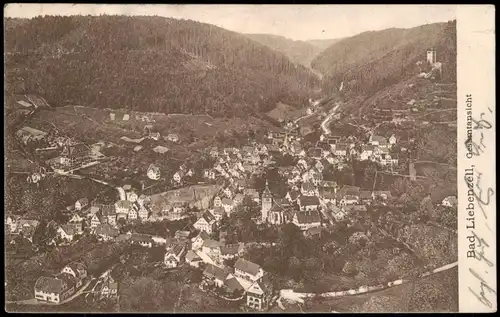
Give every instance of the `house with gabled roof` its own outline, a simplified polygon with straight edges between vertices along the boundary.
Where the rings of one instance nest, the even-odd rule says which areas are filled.
[[[323,203],[327,203],[330,202],[335,203],[336,201],[336,194],[334,189],[326,187],[321,187],[319,190],[319,197]]]
[[[116,297],[118,293],[118,283],[111,278],[112,277],[108,275],[104,282],[103,281],[102,286],[100,290],[100,294],[101,294],[100,298],[109,298]]]
[[[128,214],[129,212],[132,208],[133,203],[127,200],[118,200],[115,204],[115,210],[117,214]]]
[[[387,141],[385,137],[377,135],[372,135],[374,134],[370,135],[369,142],[372,145],[378,146],[380,145],[387,144]]]
[[[185,173],[181,170],[177,171],[173,176],[173,181],[176,183],[181,183],[183,178],[185,175]]]
[[[61,273],[64,273],[69,274],[76,278],[76,288],[79,288],[87,278],[87,268],[82,263],[76,262],[72,262],[64,267],[61,271]]]
[[[246,296],[246,302],[247,306],[256,310],[260,311],[268,309],[272,299],[273,293],[273,286],[269,279],[267,275],[264,275],[263,277],[253,283],[251,287],[247,289]]]
[[[301,211],[305,211],[316,210],[319,208],[320,203],[318,197],[314,196],[310,196],[302,195],[298,198],[298,204],[300,208]]]
[[[224,245],[220,246],[220,258],[224,260],[233,259],[237,257],[242,255],[244,250],[244,244],[240,242],[240,243],[236,244],[232,244]]]
[[[67,274],[62,274],[56,277],[44,276],[39,277],[36,282],[34,288],[34,295],[36,300],[54,303],[58,303],[64,300],[74,293],[76,284],[72,279],[63,277]]]
[[[202,248],[203,244],[204,241],[210,238],[208,234],[204,231],[200,231],[199,234],[191,239],[191,249],[193,250],[197,250],[201,248]]]
[[[98,212],[92,215],[90,221],[90,227],[91,229],[95,229],[98,226],[103,223],[101,219],[103,219],[103,218],[100,211],[98,211]]]
[[[200,231],[204,231],[208,234],[212,234],[212,233],[215,228],[216,220],[214,216],[208,211],[206,211],[195,223],[193,226],[198,230]]]
[[[244,195],[250,197],[253,201],[258,202],[260,201],[260,196],[258,191],[254,188],[246,188],[244,191]]]
[[[316,227],[321,226],[321,218],[318,210],[306,210],[304,211],[299,211],[295,212],[293,217],[292,219],[292,223],[293,223],[303,231],[313,227]]]
[[[312,182],[306,181],[302,183],[301,188],[301,194],[305,196],[312,196],[316,195],[316,188]]]
[[[238,280],[239,279],[237,279],[233,277],[229,277],[224,281],[224,285],[226,292],[227,292],[234,295],[234,294],[238,293],[243,294],[245,290],[244,288]]]
[[[137,217],[143,221],[148,219],[150,214],[151,214],[151,211],[149,207],[145,205],[140,205],[140,207],[137,212]]]
[[[339,207],[333,204],[334,203],[329,203],[325,206],[327,206],[328,210],[333,216],[336,222],[337,221],[341,221],[345,219],[346,214],[343,207]]]
[[[203,273],[204,280],[214,284],[219,287],[223,287],[224,284],[226,280],[231,278],[233,277],[229,269],[219,267],[209,263],[205,266]]]
[[[349,145],[344,143],[338,143],[340,144],[336,144],[335,148],[334,153],[336,156],[347,156],[348,151],[349,147]]]
[[[220,254],[220,249],[223,244],[219,241],[211,239],[205,239],[203,242],[202,248],[201,249],[203,253],[212,257],[218,257]]]
[[[130,238],[129,240],[131,244],[139,245],[143,247],[151,248],[153,246],[153,242],[154,242],[151,235],[147,234],[136,233],[132,233]]]
[[[176,244],[172,249],[167,251],[165,254],[164,259],[164,263],[167,268],[173,268],[177,267],[184,261],[184,257],[186,250],[186,248],[184,244]]]
[[[457,197],[455,196],[447,196],[442,200],[441,205],[447,207],[456,207],[457,205]]]
[[[63,224],[57,229],[57,233],[60,238],[69,242],[73,241],[74,237],[77,233],[77,230],[72,226],[68,224]]]
[[[221,221],[222,217],[223,219],[224,214],[226,214],[226,210],[222,207],[214,207],[211,211],[216,221]]]
[[[84,197],[79,199],[75,202],[75,208],[77,211],[81,210],[89,205],[89,201],[88,198]]]
[[[187,264],[196,268],[199,268],[201,263],[203,263],[203,261],[201,257],[194,251],[192,250],[188,250],[185,256],[185,260]]]
[[[264,272],[260,265],[254,263],[246,260],[242,258],[239,258],[234,265],[234,276],[244,279],[248,281],[254,282],[260,279],[264,274]]]
[[[161,175],[159,167],[153,164],[150,164],[149,168],[148,166],[147,174],[148,178],[154,180],[159,180]]]
[[[101,224],[96,227],[94,233],[100,240],[107,241],[114,240],[119,234],[119,230],[109,224]]]

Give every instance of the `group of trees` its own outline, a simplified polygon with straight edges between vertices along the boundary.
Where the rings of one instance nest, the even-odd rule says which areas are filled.
[[[304,67],[295,65],[284,56],[241,35],[210,25],[188,20],[178,20],[156,17],[133,17],[117,16],[95,17],[87,16],[55,17],[49,16],[20,21],[13,19],[6,20],[6,50],[14,55],[7,56],[10,67],[22,66],[27,90],[42,95],[54,106],[70,102],[98,108],[125,108],[142,111],[151,111],[169,113],[207,113],[220,116],[247,116],[252,113],[270,111],[279,100],[295,106],[305,104],[311,90],[317,83],[317,78]],[[197,67],[186,67],[194,63]]]

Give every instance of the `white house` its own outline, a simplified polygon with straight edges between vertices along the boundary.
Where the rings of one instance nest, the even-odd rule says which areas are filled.
[[[206,232],[208,234],[212,234],[213,231],[215,226],[215,221],[216,223],[214,216],[208,212],[205,212],[202,217],[201,217],[197,220],[193,226],[197,229],[197,230]]]
[[[393,133],[389,139],[389,144],[393,145],[396,144],[397,140],[395,135]]]
[[[126,193],[127,199],[128,201],[133,202],[137,201],[138,197],[138,196],[135,192],[131,191],[130,191]]]
[[[223,190],[223,191],[227,198],[232,198],[232,194],[233,194],[229,186],[227,187]]]
[[[38,278],[35,284],[34,291],[35,298],[36,300],[54,303],[58,303],[64,300],[68,297],[75,292],[76,282],[72,276],[67,274],[61,274],[57,277],[53,277],[43,276]]]
[[[134,208],[130,208],[128,212],[127,218],[130,220],[136,220],[138,217],[138,213]]]
[[[74,262],[72,262],[64,267],[61,272],[62,273],[70,274],[71,275],[76,278],[76,288],[79,288],[83,283],[83,282],[87,277],[87,271],[85,267],[82,263]]]
[[[168,134],[167,139],[168,140],[172,142],[178,142],[179,140],[179,138],[177,134]]]
[[[141,220],[145,220],[149,218],[150,212],[149,208],[143,205],[141,205],[138,211],[138,216]]]
[[[222,207],[222,199],[218,196],[216,196],[213,201],[214,208],[215,207]]]
[[[164,263],[167,268],[174,268],[178,266],[184,259],[184,254],[186,250],[185,246],[183,244],[179,244],[175,246],[172,249],[167,251],[164,257]]]
[[[197,236],[192,238],[191,241],[191,249],[193,250],[197,250],[201,248],[203,244],[204,240],[209,239],[209,238],[208,234],[204,231],[200,231],[200,232]]]
[[[449,196],[445,198],[442,201],[441,205],[447,207],[456,207],[457,205],[457,200],[456,196]]]
[[[174,182],[179,183],[181,182],[184,175],[185,174],[181,171],[177,171],[173,176],[173,178]]]
[[[75,209],[77,210],[81,210],[86,207],[87,207],[89,203],[88,198],[79,198],[75,203]]]
[[[147,174],[148,178],[154,180],[159,180],[160,178],[160,171],[159,167],[158,167],[153,164],[152,164],[148,167]]]
[[[77,233],[74,227],[66,224],[64,224],[57,229],[57,233],[60,238],[69,242],[73,241],[74,237]]]

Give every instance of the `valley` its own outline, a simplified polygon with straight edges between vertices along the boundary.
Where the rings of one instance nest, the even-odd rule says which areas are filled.
[[[288,312],[295,311],[347,312],[420,311],[457,311],[456,163],[456,20],[408,29],[391,29],[367,32],[341,39],[297,41],[269,34],[241,34],[206,23],[155,16],[49,16],[30,19],[6,18],[6,125],[6,252],[8,256],[6,294],[10,311],[59,311],[68,310],[125,312],[162,311]],[[47,279],[74,286],[55,300],[41,283]],[[284,293],[312,295],[287,302]],[[437,59],[429,59],[429,52],[437,53]]]

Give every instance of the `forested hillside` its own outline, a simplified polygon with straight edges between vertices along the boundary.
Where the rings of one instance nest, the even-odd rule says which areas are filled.
[[[14,19],[5,19],[5,62],[10,71],[9,76],[18,76],[24,79],[25,91],[41,95],[53,106],[72,104],[100,108],[120,108],[168,113],[206,113],[218,116],[240,116],[271,110],[278,101],[295,106],[304,106],[319,80],[305,67],[293,64],[288,58],[242,35],[211,25],[188,20],[178,20],[160,17],[88,16],[55,17],[48,16],[26,20]]]
[[[313,59],[329,46],[337,40],[325,40],[297,41],[281,36],[266,34],[246,34],[247,37],[285,55],[293,62],[309,68]]]
[[[397,83],[409,75],[413,75],[418,72],[417,61],[426,61],[426,50],[433,47],[437,52],[437,61],[443,64],[442,82],[456,82],[456,21],[450,21],[446,23],[439,23],[421,26],[409,29],[399,29],[393,28],[380,31],[370,31],[351,37],[343,39],[329,47],[312,61],[312,67],[325,75],[323,79],[323,91],[337,91],[343,81],[347,91],[369,95],[390,85]]]

